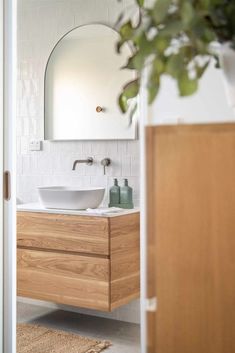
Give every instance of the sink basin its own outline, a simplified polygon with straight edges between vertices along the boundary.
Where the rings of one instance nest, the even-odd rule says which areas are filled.
[[[101,187],[77,188],[75,187],[59,186],[55,186],[51,187],[38,187],[39,196],[41,204],[46,208],[64,209],[79,210],[83,210],[89,208],[97,208],[101,203],[103,199],[105,191],[105,188]]]

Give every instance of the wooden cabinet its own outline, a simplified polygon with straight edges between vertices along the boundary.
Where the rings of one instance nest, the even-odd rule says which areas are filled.
[[[147,127],[148,217],[148,298],[157,297],[157,311],[148,313],[148,353],[228,353],[235,352],[235,191],[235,124],[190,125]]]
[[[18,295],[26,297],[104,311],[110,311],[139,297],[140,287],[140,271],[139,212],[111,217],[88,216],[35,212],[18,211],[17,222],[17,230],[18,262],[17,266],[18,278]]]
[[[19,247],[25,247],[49,250],[53,250],[73,252],[102,255],[109,256],[109,218],[71,215],[33,212],[18,212],[18,217],[17,242]]]

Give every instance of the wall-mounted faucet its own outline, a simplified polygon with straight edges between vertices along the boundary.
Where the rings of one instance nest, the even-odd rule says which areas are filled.
[[[104,168],[104,176],[106,173],[106,167],[108,167],[111,163],[111,159],[109,158],[105,158],[101,160],[101,164]]]
[[[78,163],[79,164],[86,164],[90,166],[93,164],[93,158],[91,157],[86,158],[88,159],[80,160],[75,160],[73,164],[72,170],[75,170]]]

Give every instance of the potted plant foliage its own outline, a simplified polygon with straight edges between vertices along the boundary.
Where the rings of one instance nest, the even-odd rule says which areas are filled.
[[[148,93],[148,99],[150,104],[154,101],[159,91],[162,75],[170,75],[177,83],[180,96],[190,96],[198,90],[198,83],[212,60],[215,60],[215,65],[223,68],[228,85],[227,91],[231,105],[235,106],[235,0],[151,0],[151,6],[147,6],[143,0],[136,0],[139,10],[138,24],[133,24],[131,19],[127,20],[119,25],[120,40],[116,49],[120,51],[124,43],[129,42],[133,49],[133,54],[128,61],[125,68],[137,71],[137,78],[126,84],[119,98],[120,109],[125,113],[128,109],[130,100],[138,95],[140,87],[140,81],[144,68],[148,67],[147,87]],[[220,49],[215,50],[215,42]]]

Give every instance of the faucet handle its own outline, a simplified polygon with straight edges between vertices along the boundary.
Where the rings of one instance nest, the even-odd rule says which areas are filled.
[[[101,160],[101,165],[103,166],[104,170],[104,175],[106,175],[106,167],[108,167],[111,163],[111,159],[109,158],[105,158]]]
[[[92,157],[88,157],[86,163],[87,165],[91,166],[92,165],[94,161]]]

